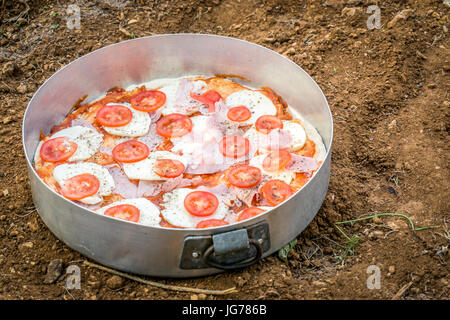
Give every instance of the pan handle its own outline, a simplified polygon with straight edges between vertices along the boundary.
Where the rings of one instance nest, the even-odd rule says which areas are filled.
[[[191,269],[214,268],[225,270],[243,268],[255,263],[271,248],[270,240],[269,225],[264,221],[239,229],[217,233],[209,235],[198,235],[186,236],[180,261],[180,269]]]
[[[215,262],[210,259],[212,255],[215,255],[214,244],[209,247],[203,254],[203,261],[205,265],[216,268],[227,270],[243,268],[251,265],[257,262],[261,258],[262,254],[262,249],[261,245],[258,241],[253,239],[249,239],[249,244],[254,246],[256,249],[256,254],[241,261],[230,264],[223,264]]]

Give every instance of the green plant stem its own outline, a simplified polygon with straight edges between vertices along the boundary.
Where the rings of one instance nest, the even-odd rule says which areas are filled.
[[[414,225],[413,221],[407,216],[403,214],[395,213],[379,213],[373,215],[356,219],[343,221],[339,222],[336,222],[335,225],[338,229],[339,231],[344,232],[337,227],[337,225],[341,224],[352,223],[365,220],[372,219],[379,216],[399,216],[404,218],[408,220],[413,231],[418,231],[427,229],[431,228],[435,228],[439,226],[433,226],[417,228]]]

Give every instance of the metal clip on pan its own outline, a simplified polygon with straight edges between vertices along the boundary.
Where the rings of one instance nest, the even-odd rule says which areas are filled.
[[[262,238],[261,241],[248,238],[246,228],[228,232],[215,235],[212,237],[213,243],[203,254],[203,260],[204,264],[215,268],[228,270],[231,269],[236,269],[246,267],[255,263],[262,257],[262,246],[261,248]],[[213,257],[222,255],[230,258],[225,258],[225,262],[215,262]],[[243,258],[241,261],[234,262],[232,257],[237,255]],[[256,254],[254,254],[251,245],[256,249]]]

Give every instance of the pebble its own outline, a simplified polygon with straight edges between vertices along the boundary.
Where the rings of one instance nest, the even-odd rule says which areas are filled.
[[[376,216],[378,217],[375,217],[371,220],[375,223],[378,224],[382,224],[383,222],[380,217]]]
[[[27,242],[25,242],[19,245],[19,251],[27,251],[25,250],[29,249],[33,248],[33,242],[29,241]]]
[[[395,266],[389,266],[388,270],[390,274],[393,274],[395,271]]]
[[[295,49],[291,47],[292,48],[287,49],[284,53],[283,51],[283,55],[291,55],[295,54]]]
[[[372,231],[369,235],[369,239],[373,240],[376,239],[380,238],[384,236],[384,233],[382,231],[376,230],[374,231]]]
[[[20,94],[25,94],[27,91],[27,86],[25,84],[21,83],[17,88],[17,92]]]
[[[113,290],[116,290],[124,286],[124,280],[122,277],[115,275],[114,275],[106,281],[106,286]]]
[[[62,264],[62,259],[55,259],[51,261],[47,267],[47,273],[44,280],[44,283],[48,284],[52,284],[53,283],[61,276],[62,272],[63,262]]]
[[[13,120],[14,119],[10,116],[6,117],[4,117],[2,121],[4,125],[5,124],[8,124],[12,122]]]
[[[123,28],[119,28],[119,31],[124,35],[128,37],[131,37],[131,35],[127,30]]]
[[[36,220],[32,220],[27,223],[27,225],[30,230],[34,232],[38,230],[39,230],[39,226]]]
[[[4,64],[1,72],[2,76],[6,77],[12,75],[16,69],[16,65],[12,62],[8,62]]]
[[[400,20],[406,20],[412,12],[414,10],[409,9],[405,9],[400,12],[389,22],[388,21],[387,27],[390,28],[394,27]]]
[[[354,7],[348,8],[350,7],[346,7],[342,10],[341,15],[343,16],[347,16],[351,17],[355,15],[358,8]]]
[[[203,293],[201,293],[198,295],[198,299],[201,300],[205,300],[207,297],[207,295]]]
[[[388,126],[389,129],[394,129],[392,128],[396,127],[397,124],[397,120],[395,119],[391,121]]]
[[[6,220],[6,215],[2,215],[1,217],[0,215],[0,221],[2,221]]]
[[[198,295],[194,294],[192,296],[191,294],[190,300],[199,300],[199,299]]]

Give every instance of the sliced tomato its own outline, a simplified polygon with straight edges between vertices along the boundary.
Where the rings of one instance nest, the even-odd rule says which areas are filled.
[[[191,131],[193,126],[192,121],[188,116],[181,114],[176,113],[172,113],[163,117],[157,121],[156,126],[156,132],[160,135],[167,138],[179,137],[183,136],[187,134]]]
[[[96,118],[97,122],[101,125],[107,127],[119,127],[124,126],[131,122],[132,118],[132,113],[130,109],[124,106],[120,105],[105,105],[97,111]]]
[[[108,208],[104,213],[105,215],[125,220],[133,222],[139,222],[140,216],[140,211],[136,206],[129,204],[121,204]]]
[[[273,151],[268,154],[264,159],[262,165],[263,169],[269,172],[273,172],[281,170],[291,161],[292,157],[291,153],[288,150],[282,149],[274,151]]]
[[[97,177],[91,174],[85,173],[87,174],[82,174],[74,176],[68,179],[63,182],[63,186],[61,188],[61,194],[65,197],[72,200],[79,200],[96,194],[100,186],[100,182]]]
[[[247,120],[251,118],[251,112],[247,107],[243,106],[237,106],[229,109],[227,115],[228,119],[229,119],[236,122],[242,122]]]
[[[281,120],[275,116],[269,115],[263,115],[256,120],[255,124],[256,130],[262,133],[267,134],[274,129],[279,128],[283,128],[283,124]]]
[[[118,162],[129,163],[140,161],[148,157],[150,151],[147,145],[139,141],[135,140],[129,140],[116,145],[112,151],[113,158]]]
[[[207,219],[209,220],[204,220],[199,222],[196,226],[196,228],[200,229],[203,228],[208,228],[222,226],[229,224],[226,221],[217,219]]]
[[[157,159],[153,167],[153,171],[158,175],[165,178],[174,178],[180,176],[185,170],[185,165],[180,161],[172,159]]]
[[[249,219],[258,215],[266,211],[262,209],[255,207],[250,207],[245,209],[238,215],[237,221],[241,221]]]
[[[131,106],[135,109],[140,111],[147,112],[154,111],[160,108],[165,104],[166,100],[166,96],[164,92],[156,90],[151,90],[147,91],[141,92],[130,98]]]
[[[229,183],[239,188],[248,188],[252,187],[256,185],[261,181],[262,175],[261,171],[259,168],[247,165],[241,165],[231,168],[227,176]]]
[[[217,197],[213,194],[209,192],[203,191],[195,191],[190,193],[185,197],[184,201],[184,205],[187,211],[194,216],[198,216],[202,217],[211,215],[217,210],[219,203]]]
[[[222,154],[226,157],[230,158],[234,158],[236,159],[244,156],[249,153],[250,143],[248,139],[244,137],[240,136],[228,136],[223,138],[219,145],[219,149]]]
[[[42,144],[40,151],[40,156],[44,161],[51,162],[55,162],[67,160],[69,158],[76,152],[78,145],[74,142],[70,141],[67,137],[59,137],[57,138],[49,139]]]
[[[200,95],[198,95],[195,93],[191,92],[190,95],[192,98],[203,103],[208,106],[209,111],[211,112],[215,112],[215,102],[216,102],[223,98],[221,96],[217,91],[213,90],[210,90]]]
[[[281,203],[290,197],[293,193],[293,191],[289,185],[284,182],[280,180],[274,179],[267,182],[261,187],[261,191],[263,195],[267,202],[273,206],[275,206]]]

